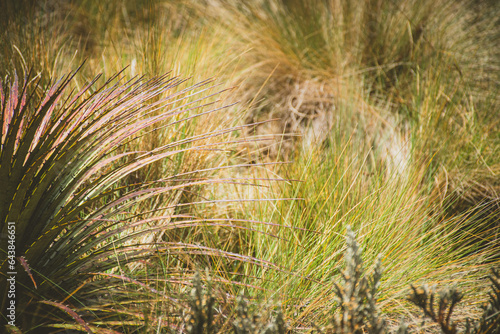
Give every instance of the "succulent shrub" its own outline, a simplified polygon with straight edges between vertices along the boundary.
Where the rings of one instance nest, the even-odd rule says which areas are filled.
[[[38,78],[29,73],[20,81],[16,74],[0,83],[0,129],[1,139],[0,162],[0,226],[2,236],[7,236],[9,227],[15,224],[15,256],[10,256],[16,272],[16,331],[37,328],[37,333],[54,327],[93,332],[106,332],[103,327],[124,329],[125,324],[142,326],[146,317],[139,311],[149,306],[142,291],[159,296],[167,303],[176,304],[178,300],[134,276],[129,266],[158,254],[167,254],[171,257],[210,254],[214,256],[225,256],[223,251],[186,240],[175,241],[153,237],[158,233],[209,225],[222,225],[227,221],[213,221],[175,212],[175,193],[184,188],[225,181],[194,177],[196,170],[185,172],[191,178],[183,178],[178,175],[166,175],[163,179],[129,184],[126,179],[132,173],[163,159],[171,159],[190,151],[213,151],[214,146],[223,144],[225,139],[218,138],[235,129],[225,129],[184,137],[148,151],[135,151],[132,144],[147,132],[168,131],[175,125],[223,108],[219,106],[203,112],[196,111],[206,105],[208,93],[210,79],[186,88],[181,87],[185,80],[165,75],[146,80],[137,77],[123,83],[118,73],[99,86],[99,75],[79,89],[74,90],[71,84],[78,69],[44,88]],[[7,260],[7,241],[2,237],[1,248],[2,258],[0,288],[3,326],[6,322],[7,272],[14,271]],[[155,214],[155,206],[145,213],[134,211],[142,203],[159,203],[163,208]],[[119,307],[111,310],[114,301],[118,305],[131,305],[135,311]],[[150,321],[163,324],[159,318]],[[152,280],[146,270],[145,279]]]

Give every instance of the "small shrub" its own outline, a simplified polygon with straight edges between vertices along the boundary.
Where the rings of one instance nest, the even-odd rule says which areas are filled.
[[[465,334],[496,334],[500,333],[500,275],[498,270],[492,269],[492,273],[489,277],[492,284],[491,285],[492,292],[489,293],[489,301],[482,306],[483,312],[481,318],[473,324],[467,319]]]
[[[425,316],[429,317],[430,319],[438,324],[444,334],[457,334],[458,332],[457,325],[451,319],[451,315],[456,305],[462,300],[463,297],[454,287],[440,291],[436,310],[435,305],[435,293],[426,286],[416,288],[412,286],[413,291],[409,298],[410,301],[423,310]]]
[[[253,315],[249,314],[247,304],[243,296],[241,294],[237,300],[237,319],[233,323],[233,329],[235,334],[286,334],[286,328],[281,309],[278,309],[277,315],[269,323],[263,322],[260,315]]]
[[[339,301],[339,313],[334,314],[328,326],[319,332],[332,333],[352,334],[370,333],[377,334],[385,332],[386,324],[384,319],[379,317],[376,305],[376,295],[383,269],[380,258],[377,261],[373,274],[369,277],[363,276],[364,272],[362,257],[362,249],[356,241],[354,232],[348,226],[347,237],[347,249],[345,255],[346,268],[342,275],[343,285],[335,284],[336,294]]]
[[[190,309],[187,316],[186,325],[187,333],[192,334],[206,334],[214,332],[214,307],[215,299],[212,294],[210,281],[205,292],[203,289],[199,272],[197,271],[193,280],[194,287],[190,295],[189,304]]]
[[[412,293],[408,299],[422,310],[425,316],[429,318],[440,326],[442,333],[447,334],[456,334],[460,332],[457,327],[457,324],[451,320],[452,313],[456,306],[461,300],[463,295],[454,288],[444,289],[438,293],[438,298],[437,305],[435,305],[435,293],[426,286],[416,288],[412,286]],[[492,274],[488,277],[492,283],[491,287],[492,291],[489,295],[489,301],[482,306],[483,312],[481,316],[477,321],[472,322],[467,318],[464,334],[496,334],[500,333],[500,277],[497,270],[492,269]]]

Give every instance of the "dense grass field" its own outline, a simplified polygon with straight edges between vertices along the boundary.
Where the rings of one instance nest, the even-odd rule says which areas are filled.
[[[374,303],[385,330],[396,331],[403,320],[411,332],[453,332],[423,319],[422,307],[408,298],[415,287],[425,286],[438,291],[454,287],[464,295],[454,308],[452,319],[459,330],[480,317],[490,289],[489,272],[500,265],[500,1],[449,0],[289,0],[230,1],[226,0],[128,0],[124,1],[6,0],[0,2],[0,131],[1,327],[11,333],[207,333],[211,332],[264,333],[266,329],[249,326],[242,299],[263,324],[274,321],[276,332],[330,331],[328,324],[358,297],[342,302],[342,294],[355,286],[376,286],[365,299]],[[372,321],[341,333],[380,333]],[[14,291],[8,279],[16,271]],[[212,299],[197,294],[210,290]],[[15,301],[15,312],[6,309]]]

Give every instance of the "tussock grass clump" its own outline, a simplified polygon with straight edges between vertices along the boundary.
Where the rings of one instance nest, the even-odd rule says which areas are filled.
[[[345,269],[342,273],[342,284],[335,283],[335,298],[337,302],[331,310],[323,314],[328,325],[321,327],[314,325],[310,332],[338,334],[356,334],[367,333],[371,334],[392,333],[400,334],[421,332],[422,328],[412,325],[411,329],[402,319],[397,327],[391,328],[383,315],[379,314],[377,292],[383,272],[380,256],[377,260],[372,274],[367,276],[363,264],[362,253],[363,249],[356,239],[355,233],[348,226],[346,235]],[[481,334],[498,333],[498,327],[500,320],[500,288],[498,272],[493,269],[489,278],[492,284],[488,302],[482,306],[483,312],[480,318],[474,321],[467,318],[463,329],[459,331],[457,323],[453,322],[452,315],[458,304],[462,301],[463,295],[454,287],[446,288],[439,293],[439,297],[435,298],[435,292],[426,285],[417,288],[413,287],[408,300],[423,311],[423,315],[439,325],[442,334],[472,333]],[[185,325],[188,333],[219,333],[224,325],[214,322],[215,300],[212,294],[211,281],[204,290],[198,272],[193,280],[194,286],[189,299],[189,310]],[[237,300],[237,312],[234,316],[233,327],[233,332],[237,334],[242,333],[286,333],[294,330],[285,324],[280,308],[275,318],[269,324],[258,314],[250,316],[245,299],[240,295]]]
[[[347,99],[352,105],[350,117],[358,119],[363,132],[375,148],[382,147],[391,154],[380,155],[382,165],[391,165],[392,161],[432,161],[429,178],[435,180],[434,187],[444,193],[457,192],[463,195],[480,192],[496,198],[497,186],[494,180],[499,163],[496,155],[498,122],[491,122],[492,115],[498,115],[499,106],[498,91],[500,56],[495,42],[500,34],[497,22],[491,15],[500,11],[498,4],[490,4],[487,11],[485,4],[469,1],[397,1],[262,1],[243,3],[211,1],[201,7],[204,17],[209,13],[214,19],[213,24],[225,24],[230,31],[236,30],[240,41],[238,50],[245,50],[242,83],[244,100],[252,102],[247,119],[252,120],[280,117],[281,125],[260,130],[280,134],[294,132],[302,133],[308,142],[310,129],[323,141],[336,122],[344,123],[338,112]],[[285,142],[280,148],[284,150],[294,146]],[[374,123],[383,123],[384,127],[373,127]],[[478,171],[472,175],[462,172],[472,170]],[[315,122],[322,124],[322,128],[315,127]]]
[[[484,235],[483,245],[474,241],[481,230],[481,222],[472,214],[444,218],[432,203],[429,189],[421,189],[426,177],[425,170],[407,170],[407,175],[389,174],[371,161],[371,151],[355,130],[349,135],[341,135],[343,129],[335,129],[336,136],[331,136],[324,147],[311,152],[306,150],[296,155],[294,164],[282,166],[281,173],[287,180],[304,180],[290,185],[281,184],[261,193],[263,198],[293,198],[297,200],[268,204],[263,210],[261,206],[247,211],[254,219],[275,223],[261,230],[276,235],[282,239],[270,239],[256,233],[246,242],[250,254],[281,265],[285,272],[272,272],[264,268],[247,268],[248,276],[267,277],[266,281],[246,280],[250,285],[256,282],[282,299],[285,317],[293,319],[293,326],[310,328],[313,322],[322,324],[324,310],[333,307],[334,294],[330,277],[340,278],[338,268],[341,262],[344,242],[341,233],[349,225],[356,229],[366,248],[364,255],[367,263],[374,263],[378,254],[383,254],[384,276],[380,282],[378,304],[382,313],[391,314],[391,323],[398,320],[402,313],[415,314],[411,306],[405,301],[409,285],[431,282],[441,285],[453,283],[468,293],[462,306],[467,308],[468,312],[478,312],[473,306],[474,301],[484,297],[484,276],[490,265],[495,266],[497,262],[498,248],[494,235]],[[260,297],[256,291],[254,297]]]

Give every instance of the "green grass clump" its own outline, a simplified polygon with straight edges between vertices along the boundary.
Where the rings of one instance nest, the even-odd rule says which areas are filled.
[[[297,200],[269,204],[265,209],[258,207],[248,211],[255,220],[271,221],[275,225],[263,226],[259,230],[281,237],[272,239],[258,233],[244,241],[250,250],[248,254],[280,264],[283,271],[271,271],[266,268],[246,268],[248,277],[265,277],[265,280],[246,280],[249,284],[261,286],[272,292],[270,299],[276,298],[283,301],[284,315],[294,319],[294,326],[310,327],[313,321],[321,324],[320,314],[333,305],[331,276],[339,278],[338,268],[343,250],[343,232],[348,224],[359,230],[359,237],[366,246],[365,256],[368,262],[374,262],[378,254],[382,254],[382,260],[386,268],[384,276],[380,283],[379,304],[382,312],[390,314],[397,319],[404,308],[411,314],[411,308],[404,300],[409,285],[427,282],[446,284],[453,282],[458,286],[469,291],[467,303],[472,303],[484,293],[480,287],[483,276],[489,265],[484,263],[497,263],[498,246],[495,235],[481,230],[481,219],[472,214],[450,218],[443,216],[432,204],[430,190],[421,187],[426,177],[425,171],[407,170],[408,175],[388,174],[370,161],[370,151],[354,134],[348,137],[330,138],[326,147],[311,153],[306,151],[295,157],[296,163],[283,167],[282,175],[287,179],[305,180],[262,194],[263,198],[285,197]],[[482,246],[470,239],[480,235],[484,242]],[[297,316],[295,305],[305,305]],[[358,154],[364,150],[364,159]],[[255,297],[261,296],[260,292],[255,292]]]
[[[347,245],[344,257],[345,261],[345,269],[342,273],[342,284],[335,284],[335,297],[336,303],[330,312],[324,312],[323,317],[327,318],[327,325],[322,327],[315,325],[310,332],[345,334],[356,334],[367,333],[371,334],[392,333],[400,334],[418,332],[419,328],[411,328],[402,320],[398,327],[393,329],[389,327],[385,317],[379,314],[377,293],[379,288],[383,270],[379,257],[376,262],[373,273],[369,276],[365,272],[362,255],[363,249],[356,239],[354,232],[348,226],[347,231]],[[482,306],[483,310],[482,316],[477,321],[472,321],[467,317],[464,330],[459,331],[457,323],[453,322],[452,315],[458,304],[462,301],[463,295],[454,287],[442,290],[435,306],[435,294],[427,285],[417,288],[413,287],[408,300],[422,310],[425,317],[428,317],[440,327],[442,334],[468,333],[483,334],[498,333],[500,320],[500,277],[495,269],[489,277],[492,284],[488,302]],[[216,326],[214,319],[215,303],[210,282],[204,291],[198,272],[194,280],[194,287],[191,295],[189,313],[186,323],[188,333],[215,333],[220,332],[223,325]],[[238,299],[237,313],[233,325],[233,332],[237,334],[242,333],[286,333],[292,330],[283,321],[281,309],[269,324],[262,320],[260,315],[249,316],[247,304],[241,295]]]

